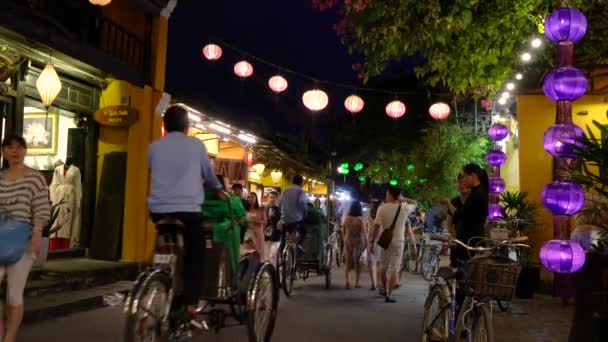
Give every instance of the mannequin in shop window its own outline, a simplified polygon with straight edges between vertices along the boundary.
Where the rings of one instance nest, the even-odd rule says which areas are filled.
[[[50,193],[52,204],[54,205],[62,203],[59,207],[59,213],[55,221],[54,225],[60,225],[60,229],[51,237],[51,249],[61,249],[78,247],[80,235],[80,213],[82,194],[81,173],[79,168],[73,164],[72,156],[68,156],[64,164],[55,168],[53,178],[50,187]]]

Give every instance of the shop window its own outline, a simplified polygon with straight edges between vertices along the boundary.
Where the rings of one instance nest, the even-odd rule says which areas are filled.
[[[77,128],[73,118],[67,115],[61,114],[52,111],[47,112],[36,107],[27,106],[24,108],[23,129],[23,135],[28,145],[28,154],[25,160],[26,165],[34,169],[42,171],[52,171],[58,166],[66,162],[68,151],[68,132],[70,128]]]

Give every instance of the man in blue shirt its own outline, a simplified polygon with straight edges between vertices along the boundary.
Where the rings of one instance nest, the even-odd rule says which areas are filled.
[[[148,207],[153,221],[157,222],[165,218],[171,218],[179,220],[183,224],[184,250],[184,298],[188,313],[195,313],[203,283],[201,267],[204,263],[204,239],[202,226],[201,207],[204,200],[204,186],[219,192],[223,189],[214,172],[204,144],[196,138],[187,136],[189,125],[188,111],[181,106],[173,106],[166,111],[163,120],[165,129],[168,135],[152,143],[149,147],[148,155],[151,172],[152,186],[150,195],[148,199]]]
[[[301,244],[304,239],[306,232],[303,226],[303,222],[306,216],[308,199],[307,195],[302,188],[303,178],[300,174],[293,177],[293,185],[284,191],[279,205],[281,213],[281,220],[283,228],[282,232],[283,238],[283,244],[285,241],[285,233],[297,230],[300,234],[299,249],[303,249]]]

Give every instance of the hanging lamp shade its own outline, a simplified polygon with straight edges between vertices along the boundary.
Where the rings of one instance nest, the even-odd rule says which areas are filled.
[[[571,41],[575,43],[583,38],[587,29],[587,19],[583,13],[574,8],[563,7],[548,15],[545,19],[544,27],[545,29],[545,36],[554,43],[557,43],[563,41]]]
[[[499,177],[489,177],[489,190],[491,193],[498,194],[504,192],[506,185],[504,179],[503,179]]]
[[[493,124],[488,130],[488,134],[491,140],[496,141],[500,141],[506,138],[509,134],[509,130],[505,125],[501,124]]]
[[[248,167],[252,167],[253,166],[254,156],[252,150],[248,151],[246,157],[247,165]]]
[[[585,262],[585,251],[577,242],[570,240],[550,240],[543,245],[540,252],[540,256],[541,262],[546,269],[551,272],[565,274],[569,274],[574,273],[581,269]]]
[[[60,92],[62,88],[62,84],[58,75],[53,65],[47,64],[42,72],[36,82],[36,87],[38,91],[44,106],[48,108],[53,103],[57,96]]]
[[[555,157],[562,158],[577,158],[576,150],[571,146],[573,145],[582,148],[584,144],[579,140],[584,137],[584,132],[582,128],[570,122],[553,125],[544,133],[543,141],[544,149],[550,154]]]
[[[348,96],[345,100],[344,105],[347,111],[348,110],[353,115],[358,113],[361,112],[364,106],[364,102],[362,98],[357,95],[352,95]]]
[[[241,61],[237,63],[236,63],[234,67],[234,71],[236,75],[242,78],[246,78],[252,75],[253,71],[253,67],[252,66],[249,62],[245,61]]]
[[[276,93],[280,93],[284,91],[288,88],[288,84],[287,80],[283,77],[279,75],[274,75],[276,76],[273,76],[269,79],[268,84],[271,90]]]
[[[271,178],[274,185],[275,183],[275,185],[279,184],[282,178],[283,174],[281,171],[275,170],[271,172]]]
[[[315,89],[307,91],[303,94],[302,100],[304,104],[309,110],[314,111],[319,111],[324,109],[328,104],[328,98],[327,94],[323,91],[319,89]]]
[[[588,82],[584,73],[580,70],[573,67],[568,66],[555,69],[549,72],[543,81],[543,90],[546,96],[555,101],[575,101],[584,95],[587,89]]]
[[[90,3],[94,5],[101,6],[105,6],[109,4],[113,0],[89,0]]]
[[[406,107],[404,103],[398,100],[396,100],[391,102],[387,105],[385,109],[388,116],[394,119],[396,119],[400,118],[405,115],[406,111]]]
[[[447,119],[451,112],[450,107],[447,103],[440,102],[433,104],[429,109],[429,113],[431,117],[435,120],[442,120]]]
[[[222,55],[222,51],[221,47],[215,44],[207,44],[203,49],[203,54],[205,58],[211,61],[219,60],[220,59]]]
[[[553,215],[562,216],[569,216],[575,214],[581,210],[585,202],[585,194],[583,188],[578,183],[571,181],[554,181],[554,182],[547,184],[542,191],[541,196],[542,202],[546,209],[550,211]]]
[[[506,155],[503,151],[499,150],[493,150],[489,151],[486,158],[488,163],[492,166],[501,166],[506,160]]]
[[[251,167],[255,170],[258,175],[262,175],[265,169],[265,165],[260,163],[258,163],[254,165]]]

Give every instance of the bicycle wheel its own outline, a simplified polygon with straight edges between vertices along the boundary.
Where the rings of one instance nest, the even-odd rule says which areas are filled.
[[[404,250],[403,254],[401,267],[400,272],[400,276],[405,272],[410,272],[410,252],[409,247],[410,249],[409,243],[406,241],[404,245]]]
[[[425,307],[423,321],[422,342],[447,341],[449,336],[449,313],[450,303],[445,288],[440,285],[436,285],[431,289],[430,293],[425,302]]]
[[[466,317],[459,317],[459,321],[456,328],[455,337],[455,342],[494,342],[494,331],[489,308],[486,303],[476,304],[471,311],[467,313]],[[461,311],[470,306],[465,303],[470,303],[471,298],[467,298],[463,304]]]
[[[284,292],[286,296],[290,296],[292,292],[294,279],[295,269],[295,254],[294,249],[290,244],[284,248],[283,255],[281,265],[281,284]]]
[[[472,337],[471,342],[494,342],[494,332],[490,312],[488,305],[483,304],[476,307],[475,311],[475,315],[472,324]]]
[[[435,250],[430,249],[425,252],[425,257],[423,257],[422,270],[422,275],[425,280],[429,281],[436,272],[438,268],[439,261],[437,253]]]
[[[124,333],[124,342],[154,341],[163,342],[168,340],[169,336],[169,322],[165,320],[165,316],[169,308],[169,294],[171,287],[171,280],[168,274],[161,271],[157,271],[152,273],[145,278],[137,285],[139,289],[134,291],[130,298],[131,298],[129,305]]]
[[[279,294],[274,267],[268,263],[263,263],[258,268],[255,276],[251,281],[248,291],[247,300],[247,319],[248,341],[253,342],[265,342],[270,341],[274,328],[277,314],[279,298]]]
[[[332,247],[327,247],[324,264],[323,270],[324,268],[325,282],[325,289],[329,289],[331,288],[332,280],[332,260],[333,258]]]

